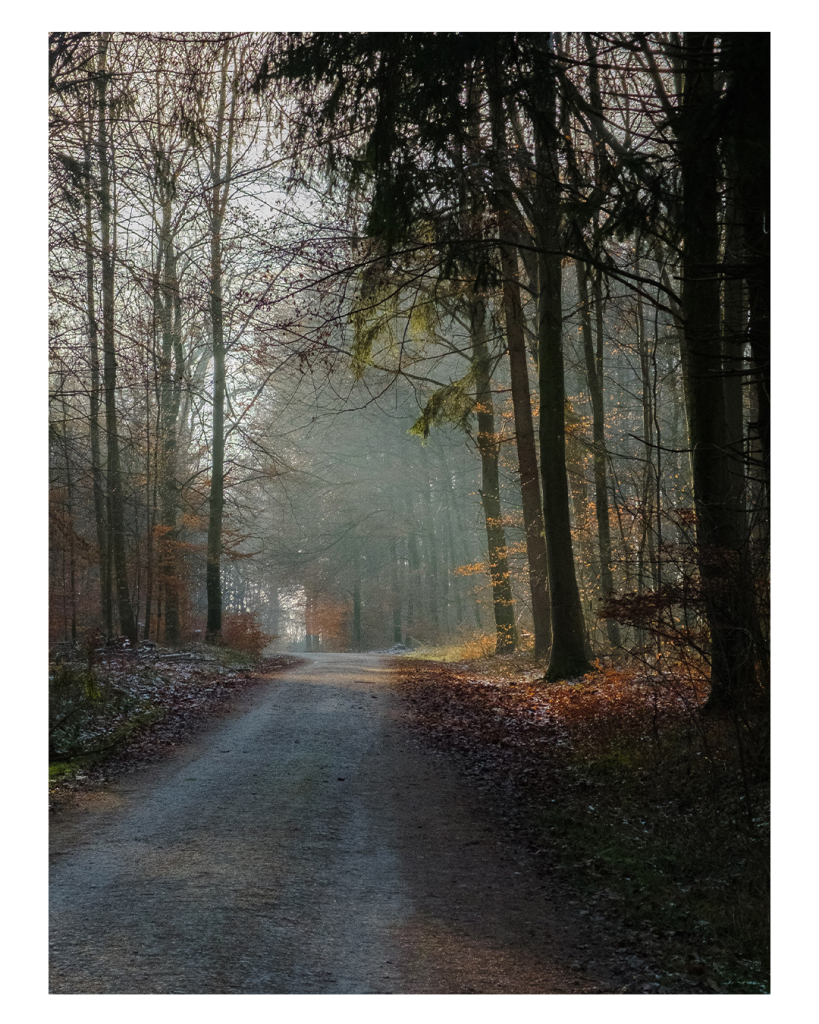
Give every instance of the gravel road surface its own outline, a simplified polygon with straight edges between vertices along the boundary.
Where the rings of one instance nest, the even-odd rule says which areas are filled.
[[[468,785],[442,755],[426,750],[402,723],[387,661],[374,655],[326,654],[272,677],[230,714],[163,764],[137,772],[95,796],[90,806],[61,815],[51,828],[51,992],[60,993],[572,993],[617,991],[611,979],[577,967],[584,957],[581,919],[554,900],[530,861],[484,814]]]

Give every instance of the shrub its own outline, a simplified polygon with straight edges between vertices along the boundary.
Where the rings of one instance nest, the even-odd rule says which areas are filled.
[[[51,665],[49,673],[49,756],[51,761],[92,754],[118,742],[123,724],[140,705],[139,700],[101,680],[93,669],[75,663],[64,662]]]
[[[465,638],[460,647],[459,660],[468,661],[492,657],[495,653],[497,638],[495,632],[487,633],[477,632]]]
[[[240,651],[256,655],[260,654],[275,638],[262,630],[257,621],[255,613],[245,612],[224,614],[222,624],[222,638],[225,645]]]

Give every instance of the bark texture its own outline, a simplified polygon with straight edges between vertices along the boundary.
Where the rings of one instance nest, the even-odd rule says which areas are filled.
[[[683,190],[683,306],[689,422],[697,527],[697,546],[706,616],[711,634],[711,694],[708,705],[714,710],[735,709],[749,692],[753,670],[749,602],[743,583],[743,512],[732,476],[722,358],[719,259],[718,182],[718,155],[714,116],[716,103],[713,36],[703,33],[687,33],[684,42],[685,86],[678,133]]]
[[[548,54],[542,54],[542,71],[537,84],[537,109],[534,119],[537,173],[535,186],[539,289],[538,312],[538,341],[540,408],[540,458],[552,618],[552,646],[546,679],[553,680],[581,675],[590,668],[587,634],[581,606],[573,556],[565,439],[565,403],[562,322],[561,235],[560,229],[559,176],[556,142],[556,100],[554,79]]]
[[[514,604],[509,573],[506,539],[502,521],[498,465],[498,441],[495,428],[487,343],[485,329],[485,308],[483,300],[474,295],[470,303],[470,327],[473,359],[476,370],[476,407],[478,427],[477,441],[481,460],[481,493],[487,537],[489,564],[497,639],[496,651],[499,655],[516,650],[518,640]]]
[[[225,407],[226,385],[221,235],[231,184],[236,99],[235,84],[228,102],[228,85],[230,52],[227,41],[223,49],[219,97],[214,138],[210,153],[210,187],[209,191],[210,235],[210,304],[213,364],[212,418],[212,460],[206,566],[207,618],[206,637],[211,643],[221,638],[222,608],[221,562],[223,543],[225,452]]]
[[[498,219],[504,316],[510,365],[510,378],[514,413],[522,508],[525,531],[536,659],[546,658],[551,646],[551,616],[546,545],[528,371],[524,323],[519,278],[517,250],[507,242],[516,236],[518,227],[509,173],[504,118],[497,71],[491,80],[490,97],[493,148],[496,159],[499,182],[495,203]]]
[[[117,600],[121,633],[135,645],[137,639],[137,626],[133,611],[128,583],[125,538],[125,514],[116,404],[117,372],[115,340],[114,251],[112,240],[112,199],[108,129],[109,119],[107,53],[110,38],[104,33],[99,35],[97,88],[98,110],[98,156],[100,176],[100,221],[101,241],[103,345],[103,371],[107,451],[108,521],[110,551],[113,558]]]
[[[603,323],[602,290],[598,277],[594,284],[594,299],[597,335],[595,347],[592,330],[588,283],[588,267],[578,260],[576,265],[581,313],[581,321],[587,381],[592,409],[593,464],[599,559],[599,584],[600,598],[604,602],[614,594],[612,563],[612,547],[609,514],[609,501],[606,464],[607,454],[605,435],[605,413],[603,393]],[[606,630],[609,641],[616,648],[622,643],[619,625],[614,619],[606,619]]]

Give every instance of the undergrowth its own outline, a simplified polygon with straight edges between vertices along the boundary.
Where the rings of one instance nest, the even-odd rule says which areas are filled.
[[[496,637],[481,631],[466,631],[448,643],[427,646],[413,650],[409,656],[412,660],[421,660],[447,663],[488,661],[495,658]],[[510,660],[517,664],[534,664],[531,651],[524,645],[512,655],[501,656],[504,663]]]
[[[146,731],[158,726],[171,737],[177,732],[179,722],[216,704],[241,680],[260,665],[259,637],[240,622],[240,646],[192,644],[177,652],[144,645],[138,651],[70,649],[63,645],[49,668],[49,779],[52,786],[71,781],[79,773],[104,762],[145,735]]]
[[[666,983],[698,986],[701,991],[758,993],[767,990],[769,930],[769,820],[767,730],[765,722],[702,717],[699,711],[708,690],[703,682],[673,669],[601,668],[581,679],[547,685],[529,658],[486,658],[454,665],[400,663],[417,720],[440,745],[456,748],[499,778],[516,799],[532,843],[555,859],[554,866],[598,908],[603,906],[660,952]]]
[[[148,701],[114,683],[106,673],[92,667],[62,662],[51,667],[49,675],[49,761],[65,764],[72,760],[85,760],[118,746],[131,732],[155,719],[158,712]]]

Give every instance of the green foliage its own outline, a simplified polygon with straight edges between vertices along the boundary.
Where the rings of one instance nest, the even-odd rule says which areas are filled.
[[[398,311],[398,290],[382,277],[374,268],[363,276],[362,284],[349,318],[353,331],[353,342],[351,352],[351,367],[356,378],[360,379],[365,371],[373,362],[373,351],[378,343],[383,343],[388,350],[396,348],[394,324]]]
[[[64,761],[50,762],[49,769],[49,782],[56,781],[72,774],[76,767],[74,763]]]
[[[431,299],[425,301],[415,302],[409,312],[408,334],[414,342],[421,344],[430,340],[434,339],[435,330],[439,319],[439,309]]]
[[[70,663],[61,663],[51,667],[49,675],[49,753],[51,762],[97,753],[120,742],[134,726],[136,719],[142,723],[145,704],[135,697],[120,690],[101,679],[94,669]]]
[[[479,380],[485,379],[487,372],[487,359],[476,359],[471,363],[468,371],[464,376],[448,384],[434,392],[425,405],[419,417],[409,430],[410,434],[426,439],[434,425],[451,424],[463,430],[468,429],[469,419],[475,408],[475,399],[474,390]]]
[[[420,348],[435,338],[435,330],[440,318],[440,311],[435,301],[425,297],[417,298],[407,307],[401,307],[402,285],[400,279],[389,275],[381,264],[377,264],[367,269],[361,276],[361,284],[348,319],[353,328],[353,340],[351,348],[351,367],[356,378],[360,379],[368,367],[374,365],[376,352],[397,364],[400,348],[407,339]]]

